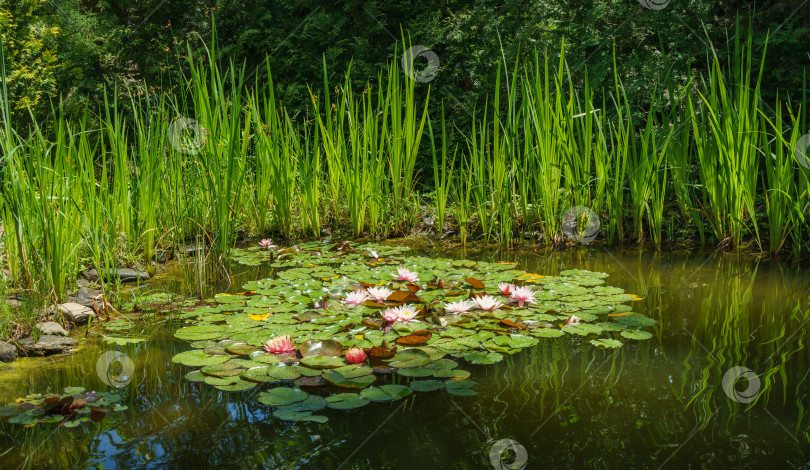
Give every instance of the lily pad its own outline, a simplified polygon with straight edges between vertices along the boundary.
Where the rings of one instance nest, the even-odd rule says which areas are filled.
[[[346,410],[359,408],[368,404],[370,401],[366,398],[357,394],[349,393],[338,393],[330,396],[326,398],[328,408]]]
[[[371,401],[379,402],[399,400],[406,397],[411,394],[413,390],[408,387],[400,385],[383,385],[379,387],[373,387],[367,388],[361,391],[361,396]]]
[[[300,363],[312,369],[331,369],[341,367],[346,365],[346,362],[342,359],[337,357],[321,356],[312,356],[301,359]]]
[[[628,339],[639,340],[644,340],[652,338],[652,333],[646,331],[636,330],[621,331],[621,336]]]
[[[189,350],[191,351],[186,351],[173,356],[172,362],[182,364],[191,367],[196,367],[215,364],[219,364],[227,361],[232,357],[227,355],[217,355],[215,356],[209,355],[200,350]]]
[[[341,356],[343,351],[343,345],[336,340],[310,340],[302,342],[299,346],[299,351],[303,357],[324,356],[330,357],[331,356]]]
[[[418,380],[416,381],[412,381],[409,385],[410,388],[417,392],[428,392],[438,390],[445,388],[445,383],[441,381],[437,380]]]
[[[306,392],[286,387],[278,387],[260,393],[258,397],[258,401],[266,405],[273,406],[284,406],[305,400],[309,396]]]

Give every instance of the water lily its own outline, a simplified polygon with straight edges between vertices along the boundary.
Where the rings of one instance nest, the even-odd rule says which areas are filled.
[[[370,257],[371,257],[375,259],[379,259],[380,257],[379,255],[376,251],[372,249],[368,249]]]
[[[345,356],[348,363],[353,364],[359,364],[364,362],[367,356],[365,352],[362,349],[354,347],[356,348],[351,348],[346,351]]]
[[[399,267],[395,276],[395,280],[399,281],[403,281],[415,283],[419,281],[417,272],[411,271],[407,268]]]
[[[476,305],[474,302],[466,300],[461,300],[459,301],[453,302],[446,304],[444,308],[447,313],[454,314],[461,314],[466,313],[470,310],[476,307]]]
[[[274,246],[271,238],[265,238],[267,239],[263,239],[259,242],[259,246],[263,248],[270,249],[275,247],[275,244]]]
[[[369,294],[363,290],[354,291],[347,294],[345,300],[342,301],[343,304],[351,307],[355,307],[360,305],[364,302],[369,298]]]
[[[399,313],[397,308],[393,307],[387,309],[383,312],[381,312],[383,319],[388,322],[396,322],[399,317]]]
[[[278,336],[269,340],[265,343],[264,348],[267,352],[275,354],[279,354],[290,353],[295,351],[294,343],[287,334],[282,336]]]
[[[519,307],[523,307],[525,303],[535,303],[534,297],[535,293],[531,287],[532,286],[527,286],[523,287],[516,287],[513,291],[510,298],[510,302],[518,302]]]
[[[389,308],[384,311],[381,314],[384,320],[388,322],[408,322],[413,320],[419,312],[418,308],[412,305],[401,305],[403,306]]]
[[[382,302],[386,300],[393,292],[393,291],[385,287],[373,287],[366,290],[368,294],[374,301],[378,302]]]
[[[501,301],[494,297],[489,295],[485,295],[483,296],[474,298],[474,302],[480,310],[487,311],[492,311],[497,309],[504,305]]]
[[[418,308],[412,305],[405,305],[398,307],[399,313],[398,311],[399,316],[398,321],[403,322],[408,322],[414,320],[419,312]]]
[[[501,293],[506,296],[510,295],[515,287],[515,286],[509,283],[505,283],[501,282],[503,283],[498,283],[498,287]]]
[[[581,319],[578,317],[574,315],[571,315],[566,321],[565,325],[577,324],[581,322]]]

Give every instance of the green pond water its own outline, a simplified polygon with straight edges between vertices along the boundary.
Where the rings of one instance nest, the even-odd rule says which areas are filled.
[[[195,468],[363,469],[448,468],[807,468],[810,463],[810,420],[807,415],[810,368],[810,354],[806,346],[810,313],[806,310],[810,283],[807,266],[781,260],[709,251],[660,253],[638,249],[573,248],[561,251],[501,251],[489,248],[462,251],[422,242],[412,254],[434,257],[518,262],[520,269],[549,276],[574,268],[607,273],[606,283],[644,298],[628,303],[634,311],[657,320],[651,340],[627,341],[617,349],[598,349],[580,337],[541,338],[538,344],[490,365],[463,364],[475,384],[476,396],[456,396],[441,392],[417,393],[390,403],[373,403],[353,411],[322,409],[327,423],[281,421],[272,417],[272,409],[256,401],[257,390],[227,392],[183,379],[189,368],[172,362],[172,356],[189,349],[189,343],[172,337],[181,321],[149,320],[137,332],[150,338],[147,342],[117,346],[93,340],[71,356],[24,360],[0,367],[0,404],[34,393],[57,392],[70,385],[117,394],[127,409],[110,413],[101,421],[67,429],[45,422],[28,428],[0,419],[0,468]],[[96,370],[105,352],[118,351],[132,360],[131,381],[119,389],[105,384]],[[244,283],[268,276],[268,268],[235,266],[229,280],[208,287],[207,295],[222,291],[241,292]],[[137,293],[162,290],[190,292],[177,263]]]

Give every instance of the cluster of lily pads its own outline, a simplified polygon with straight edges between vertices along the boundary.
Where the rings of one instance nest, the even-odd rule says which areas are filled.
[[[593,346],[611,348],[622,346],[622,339],[644,340],[653,335],[641,329],[656,322],[631,310],[627,302],[635,299],[620,289],[603,285],[606,274],[577,270],[564,271],[558,276],[544,276],[519,270],[513,263],[428,258],[406,255],[407,248],[367,244],[354,248],[346,242],[331,247],[315,243],[280,250],[271,243],[234,252],[235,259],[245,264],[269,263],[275,269],[271,278],[248,282],[240,294],[221,294],[180,315],[191,324],[176,331],[175,337],[189,341],[192,348],[173,357],[174,362],[197,368],[186,375],[188,380],[206,383],[224,391],[241,391],[267,384],[276,384],[258,395],[259,402],[276,407],[273,414],[279,419],[323,422],[327,418],[313,413],[325,408],[344,409],[358,408],[371,402],[403,399],[413,392],[444,390],[455,395],[475,395],[469,372],[460,368],[460,363],[493,364],[544,339],[567,336],[589,341]]]
[[[120,404],[120,396],[112,392],[103,392],[87,391],[82,387],[66,387],[62,394],[55,393],[47,394],[33,394],[18,399],[4,407],[0,408],[0,417],[9,417],[8,423],[19,424],[30,427],[40,423],[57,423],[65,427],[75,427],[87,422],[99,422],[110,412],[124,411],[128,407]]]

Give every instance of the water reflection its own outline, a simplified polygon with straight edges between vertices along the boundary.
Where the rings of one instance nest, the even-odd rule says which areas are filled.
[[[416,394],[403,403],[375,404],[351,412],[326,410],[328,424],[286,423],[270,418],[267,408],[252,399],[256,392],[227,393],[183,380],[184,368],[169,360],[187,346],[173,340],[166,324],[147,327],[150,342],[117,347],[136,364],[133,381],[119,390],[130,411],[109,415],[103,422],[69,430],[42,426],[26,428],[0,423],[1,468],[205,468],[209,467],[305,469],[491,468],[490,451],[498,440],[512,439],[527,449],[527,467],[604,468],[763,467],[806,468],[810,449],[806,404],[810,359],[806,347],[808,278],[800,265],[723,252],[663,253],[633,249],[608,251],[594,247],[559,252],[449,251],[452,256],[520,262],[527,270],[550,275],[571,267],[609,272],[608,283],[644,297],[632,308],[659,321],[649,341],[629,342],[617,350],[599,350],[576,339],[547,340],[492,367],[469,366],[480,396],[454,397],[440,393]],[[109,347],[99,344],[47,366],[25,371],[25,363],[0,369],[0,398],[6,401],[22,395],[76,385],[103,390],[108,388],[95,374],[95,361]],[[723,376],[734,366],[748,367],[760,378],[760,391],[750,403],[740,403],[722,389]],[[231,278],[231,291],[238,291],[244,281],[267,274],[251,267]],[[448,257],[448,249],[424,246],[424,253]]]

